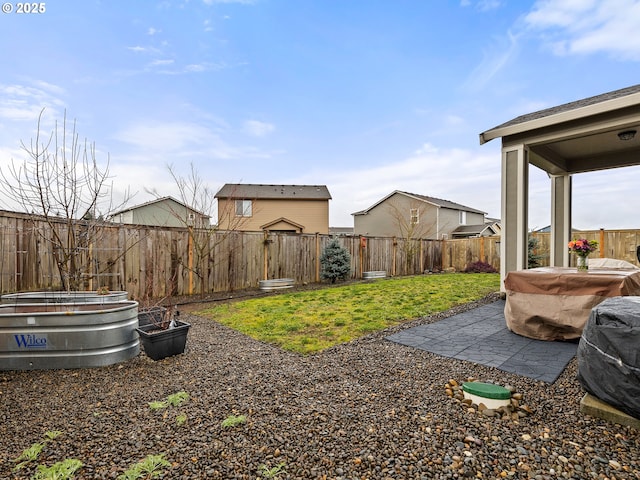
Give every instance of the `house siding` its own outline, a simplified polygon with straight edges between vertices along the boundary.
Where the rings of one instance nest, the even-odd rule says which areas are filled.
[[[203,222],[207,225],[208,221],[203,219],[203,215],[195,214],[193,210],[171,200],[165,200],[163,201],[139,206],[129,210],[118,213],[112,220],[116,223],[146,225],[168,227],[184,227],[187,223],[188,214],[191,213],[195,215],[195,226],[203,226]]]
[[[233,229],[243,231],[262,231],[263,226],[280,218],[284,218],[290,221],[303,226],[303,233],[313,233],[328,234],[329,228],[329,215],[328,200],[288,200],[258,199],[252,200],[252,216],[242,218],[238,223],[238,217],[235,217],[235,199],[219,199],[219,212],[225,212],[219,219],[221,229]],[[277,225],[271,228],[278,229]]]
[[[398,215],[405,215],[404,222],[408,222],[411,208],[419,208],[419,223],[413,236],[426,239],[442,239],[444,234],[450,238],[451,232],[460,226],[459,219],[460,210],[437,206],[431,203],[419,200],[400,193],[396,193],[372,208],[365,214],[354,214],[354,233],[358,235],[382,237],[404,237],[398,225]],[[466,212],[466,224],[484,224],[484,214],[462,210]]]

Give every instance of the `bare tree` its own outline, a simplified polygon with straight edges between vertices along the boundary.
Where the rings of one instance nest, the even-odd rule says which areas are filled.
[[[247,222],[245,217],[235,215],[233,208],[233,202],[229,202],[220,208],[216,202],[215,195],[192,163],[186,176],[181,176],[173,165],[168,165],[167,168],[178,190],[179,201],[185,206],[199,213],[201,218],[216,219],[225,218],[227,227],[223,230],[219,228],[220,222],[199,222],[189,217],[183,209],[174,209],[170,207],[170,213],[182,226],[188,230],[189,240],[193,253],[193,258],[180,259],[182,266],[188,274],[193,274],[198,278],[200,295],[204,295],[207,291],[207,282],[208,276],[217,262],[227,258],[230,262],[234,251],[229,247],[227,255],[218,257],[217,251],[221,245],[229,240],[231,235],[241,227],[242,223]],[[164,198],[154,189],[146,190],[157,198]]]
[[[58,270],[62,287],[67,290],[78,290],[92,273],[88,265],[91,261],[90,248],[100,240],[102,220],[115,210],[112,201],[108,159],[102,168],[97,162],[95,143],[80,141],[75,122],[69,128],[65,114],[61,124],[56,121],[53,131],[48,135],[41,134],[44,109],[39,114],[35,138],[27,144],[21,140],[21,146],[26,158],[19,161],[14,160],[5,168],[0,168],[0,193],[4,198],[5,204],[19,208],[30,216],[36,235],[52,248],[52,254]],[[128,200],[130,193],[126,192],[122,205]]]
[[[391,201],[388,205],[389,212],[400,238],[403,240],[400,247],[405,259],[405,267],[407,271],[411,271],[410,267],[414,262],[419,250],[419,240],[427,237],[428,233],[434,228],[434,221],[427,218],[424,212],[424,203],[417,200],[399,202]]]

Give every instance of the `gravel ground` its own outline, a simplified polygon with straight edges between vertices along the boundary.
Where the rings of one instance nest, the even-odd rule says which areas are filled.
[[[402,328],[428,323],[495,299],[490,297],[479,302],[404,324],[310,356],[300,356],[251,339],[225,327],[187,313],[182,317],[192,324],[186,354],[154,363],[143,354],[123,364],[97,369],[12,372],[0,372],[0,478],[31,478],[37,463],[51,465],[66,458],[78,458],[85,465],[74,478],[113,479],[147,455],[163,453],[173,465],[165,470],[163,479],[263,479],[260,468],[284,465],[279,479],[362,479],[537,478],[611,479],[640,478],[640,438],[636,430],[581,415],[578,404],[584,393],[577,381],[575,358],[553,386],[467,362],[442,357],[386,341],[383,337]],[[468,377],[512,386],[533,413],[519,420],[486,415],[447,396],[444,389],[449,380],[465,381]],[[20,453],[55,429],[64,433],[46,444],[37,460],[18,472],[11,471]],[[190,400],[178,407],[152,411],[147,403],[180,391],[188,392]],[[224,428],[221,422],[230,415],[246,415],[246,423]]]

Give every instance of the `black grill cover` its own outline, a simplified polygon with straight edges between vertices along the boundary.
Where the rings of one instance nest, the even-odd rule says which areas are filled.
[[[593,308],[583,331],[577,351],[578,367],[578,379],[585,390],[601,400],[636,418],[640,418],[640,296],[611,297]]]

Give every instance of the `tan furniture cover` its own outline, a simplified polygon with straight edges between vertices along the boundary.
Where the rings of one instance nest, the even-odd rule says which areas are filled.
[[[543,267],[532,269],[509,272],[503,281],[506,291],[505,317],[508,329],[516,333],[530,338],[546,340],[569,340],[579,338],[588,319],[592,308],[608,297],[621,296],[640,295],[640,269],[590,268],[585,272],[578,272],[577,268],[559,267]]]

